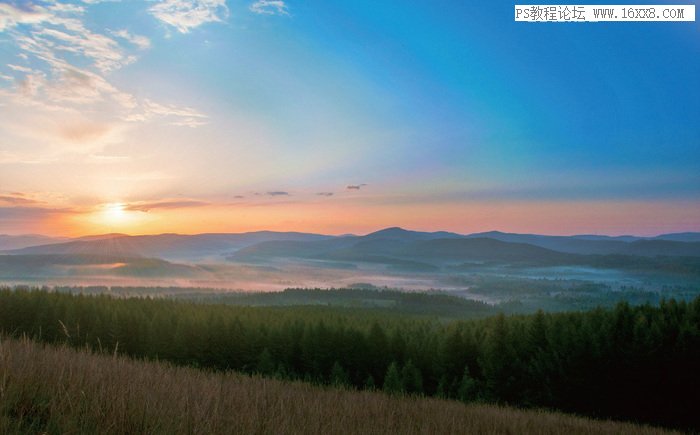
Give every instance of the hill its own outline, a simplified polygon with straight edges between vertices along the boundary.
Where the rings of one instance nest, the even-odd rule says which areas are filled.
[[[298,382],[287,382],[235,374],[213,373],[161,363],[130,360],[116,355],[98,355],[62,347],[43,346],[31,341],[1,340],[0,345],[0,378],[4,379],[0,409],[0,433],[94,433],[111,434],[134,433],[208,433],[344,433],[348,434],[387,433],[428,433],[555,434],[564,433],[587,434],[663,434],[671,431],[625,423],[592,420],[553,412],[531,411],[426,398],[386,395],[382,393],[318,387]]]
[[[545,248],[559,252],[586,255],[623,255],[646,256],[700,256],[700,244],[697,239],[700,233],[689,233],[662,235],[652,238],[645,238],[630,236],[621,236],[617,237],[584,235],[576,236],[551,236],[545,235],[505,233],[497,231],[472,234],[464,237],[471,238],[486,238],[513,243],[524,243]]]
[[[70,345],[77,348],[117,351],[135,358],[144,358],[206,369],[261,374],[282,379],[373,390],[379,388],[388,393],[406,393],[454,399],[552,409],[594,417],[619,419],[696,430],[700,427],[694,396],[700,385],[698,372],[700,333],[696,327],[700,313],[700,297],[691,302],[664,300],[658,306],[618,304],[611,309],[507,317],[503,315],[464,321],[408,313],[419,303],[450,303],[449,298],[424,295],[404,300],[407,309],[316,306],[239,306],[143,298],[118,298],[8,289],[0,291],[0,334],[31,337],[43,342]],[[471,317],[487,312],[470,302],[458,309]],[[375,296],[373,304],[382,302]]]
[[[27,247],[69,241],[69,239],[63,238],[54,238],[46,236],[30,234],[28,235],[8,235],[0,234],[0,251],[5,250],[21,249]]]
[[[429,245],[421,246],[420,242],[445,241],[432,243],[435,247],[442,244],[456,255],[449,260],[461,259],[469,251],[469,258],[481,261],[492,261],[513,258],[520,260],[525,249],[531,249],[530,260],[542,257],[553,258],[553,253],[524,247],[526,245],[566,254],[595,255],[664,256],[700,256],[700,233],[686,233],[661,235],[654,238],[594,236],[552,236],[529,234],[514,234],[495,231],[465,235],[442,231],[434,232],[420,232],[391,227],[362,236],[331,236],[307,233],[262,231],[236,234],[218,233],[190,235],[170,234],[131,236],[120,234],[110,234],[83,237],[69,240],[47,238],[43,236],[0,236],[0,250],[7,254],[40,255],[84,255],[151,257],[180,261],[222,260],[227,257],[233,261],[259,261],[275,257],[298,258],[326,258],[330,255],[336,259],[355,260],[361,257],[380,256],[368,261],[391,264],[386,257],[419,259],[423,266],[431,264],[430,255],[419,255],[421,248],[436,254],[440,252]],[[464,252],[458,253],[453,249],[461,245]],[[414,248],[419,250],[409,256],[405,254]],[[482,239],[514,244],[490,243]],[[473,250],[477,245],[483,248],[479,253]],[[555,263],[561,263],[561,258],[573,258],[561,256]],[[465,242],[479,238],[481,242]],[[446,258],[441,252],[439,257]]]
[[[37,279],[62,276],[78,278],[97,273],[99,274],[126,277],[140,277],[144,278],[163,277],[195,277],[204,273],[199,267],[173,263],[155,258],[131,257],[127,255],[67,254],[44,254],[42,255],[0,255],[0,278],[16,280]]]
[[[218,256],[248,246],[269,241],[315,241],[327,239],[331,236],[292,232],[259,231],[259,232],[232,234],[206,234],[190,235],[170,234],[131,236],[117,234],[100,237],[90,237],[63,243],[56,243],[29,247],[10,251],[9,254],[63,254],[118,255],[131,256],[157,257],[170,260],[197,260],[212,256]]]

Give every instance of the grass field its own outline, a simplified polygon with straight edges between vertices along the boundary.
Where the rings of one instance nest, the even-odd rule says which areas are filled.
[[[598,421],[552,412],[530,411],[425,398],[391,396],[377,392],[347,390],[317,387],[299,382],[287,382],[235,374],[216,373],[155,362],[138,361],[119,356],[99,355],[63,347],[46,346],[32,341],[3,339],[0,343],[0,433],[95,433],[108,434],[161,433],[165,434],[274,433],[400,433],[404,434],[487,433],[499,434],[622,433],[649,434],[670,432],[659,429],[618,422]]]

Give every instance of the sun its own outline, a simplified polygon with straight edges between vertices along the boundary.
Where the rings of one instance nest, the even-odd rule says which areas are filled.
[[[106,202],[95,205],[91,212],[76,216],[76,226],[81,227],[80,234],[91,234],[116,233],[133,234],[134,232],[143,230],[143,226],[148,224],[153,221],[158,219],[158,217],[133,208],[129,203],[113,201],[115,202]]]
[[[106,224],[113,225],[123,225],[127,223],[128,219],[128,213],[125,208],[125,204],[121,203],[111,203],[103,205],[102,215],[102,219]]]

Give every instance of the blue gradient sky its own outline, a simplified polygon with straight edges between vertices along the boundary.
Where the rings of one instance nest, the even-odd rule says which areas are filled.
[[[584,232],[648,234],[700,229],[700,35],[698,23],[639,23],[533,24],[513,21],[513,2],[271,1],[170,0],[146,2],[0,2],[0,199],[0,233],[36,232],[73,234],[91,232],[233,231],[266,228],[345,233],[392,225],[465,232],[492,229],[566,234]],[[124,209],[120,219],[104,210]]]

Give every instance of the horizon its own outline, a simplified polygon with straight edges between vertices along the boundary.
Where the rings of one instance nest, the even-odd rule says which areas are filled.
[[[473,232],[461,232],[441,230],[420,230],[412,228],[407,228],[399,226],[390,226],[381,228],[365,233],[341,233],[337,234],[299,231],[270,230],[262,229],[258,230],[235,232],[207,232],[185,233],[172,232],[152,233],[125,233],[121,232],[99,233],[93,233],[74,236],[60,235],[50,235],[38,233],[30,233],[10,234],[0,233],[0,236],[17,237],[44,237],[57,239],[61,238],[73,240],[84,238],[109,236],[118,237],[129,237],[162,236],[172,235],[177,236],[222,235],[236,235],[266,232],[279,233],[291,233],[310,234],[334,237],[361,237],[388,230],[399,230],[408,232],[431,233],[445,232],[462,236],[470,236],[484,234],[495,233],[521,235],[530,235],[550,237],[581,237],[586,236],[609,237],[613,238],[618,237],[654,238],[664,236],[678,234],[693,234],[700,233],[700,231],[689,231],[667,232],[647,235],[635,234],[626,234],[576,233],[562,234],[540,233],[520,233],[495,229]]]
[[[700,82],[700,28],[697,22],[647,23],[528,24],[513,21],[513,2],[409,3],[398,8],[388,2],[331,3],[251,0],[62,1],[0,2],[0,233],[74,236],[115,232],[132,234],[242,232],[265,229],[333,234],[360,233],[397,225],[429,231],[482,232],[497,228],[507,232],[561,235],[597,234],[646,236],[700,230]]]

